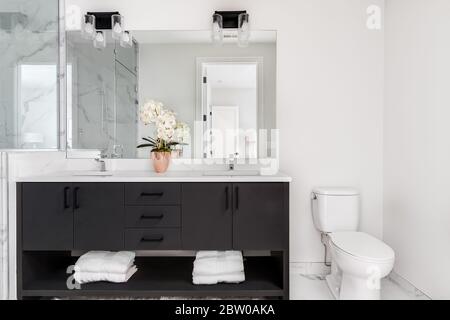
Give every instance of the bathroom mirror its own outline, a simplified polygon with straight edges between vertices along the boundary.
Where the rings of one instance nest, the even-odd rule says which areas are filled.
[[[150,149],[136,149],[144,137],[155,137],[156,126],[152,123],[145,123],[140,112],[143,107],[162,103],[164,109],[175,112],[180,141],[186,143],[176,149],[176,156],[184,158],[228,158],[231,154],[239,158],[254,159],[267,156],[266,137],[270,137],[270,130],[276,127],[276,31],[253,31],[248,47],[238,47],[235,37],[225,37],[223,44],[218,46],[211,43],[211,31],[130,31],[135,41],[132,47],[123,47],[105,31],[106,45],[102,50],[95,48],[92,40],[85,39],[79,30],[66,32],[67,53],[67,156],[73,158],[91,158],[101,155],[110,158],[149,158]]]

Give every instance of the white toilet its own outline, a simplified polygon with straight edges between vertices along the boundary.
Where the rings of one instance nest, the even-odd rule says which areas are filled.
[[[330,250],[332,259],[331,272],[326,278],[329,287],[335,298],[343,300],[380,300],[380,280],[389,274],[393,268],[395,256],[394,251],[388,245],[374,237],[362,232],[357,232],[359,219],[359,194],[357,190],[350,188],[337,187],[328,188],[314,188],[311,196],[312,200],[312,210],[315,227],[325,236],[327,246]]]

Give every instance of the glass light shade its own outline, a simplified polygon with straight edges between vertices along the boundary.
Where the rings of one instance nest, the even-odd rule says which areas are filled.
[[[122,15],[116,14],[111,16],[112,24],[111,23],[112,29],[112,37],[113,39],[120,40],[123,32],[124,32],[124,18]]]
[[[120,39],[120,45],[125,48],[131,48],[133,45],[133,39],[132,34],[128,31],[123,31],[123,32]]]
[[[238,27],[239,25],[238,32],[238,46],[243,47],[247,47],[249,43],[250,34],[249,19],[249,14],[245,13],[241,13],[238,17]]]
[[[106,38],[103,32],[101,31],[96,31],[95,38],[93,42],[94,47],[98,49],[102,49],[106,47]]]
[[[95,16],[86,14],[85,16],[84,14],[84,20],[82,26],[82,34],[84,38],[92,40],[95,39],[96,34],[95,23]]]
[[[223,17],[219,14],[215,14],[213,15],[212,32],[212,42],[217,45],[221,45],[223,42]]]

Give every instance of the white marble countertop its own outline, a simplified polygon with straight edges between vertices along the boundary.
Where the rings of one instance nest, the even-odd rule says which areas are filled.
[[[291,182],[292,178],[280,172],[271,175],[261,174],[256,175],[243,170],[242,172],[236,171],[231,175],[227,175],[222,171],[190,171],[171,171],[161,174],[150,171],[108,171],[105,176],[98,172],[94,171],[64,171],[51,173],[42,175],[19,177],[14,180],[17,182]]]

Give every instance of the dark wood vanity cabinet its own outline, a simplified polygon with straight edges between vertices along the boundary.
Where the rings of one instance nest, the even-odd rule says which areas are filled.
[[[182,236],[183,249],[190,250],[228,250],[232,249],[232,183],[187,183],[183,185],[182,196],[183,194]]]
[[[242,250],[264,250],[268,248],[274,250],[286,248],[289,239],[284,236],[288,234],[288,207],[288,192],[287,184],[277,183],[235,183],[233,186],[233,247]]]
[[[284,195],[288,193],[287,185],[280,183],[191,183],[183,185],[183,195],[182,236],[184,249],[205,250],[253,250],[282,249],[286,247],[288,239],[284,236],[288,233],[286,199]]]
[[[110,295],[158,296],[162,295],[225,296],[262,296],[288,298],[289,292],[289,184],[282,182],[231,182],[141,183],[101,182],[63,183],[55,182],[23,182],[17,184],[17,235],[18,297]],[[71,291],[66,288],[67,267],[76,261],[76,253],[89,250],[184,250],[188,252],[199,250],[249,250],[254,253],[244,259],[246,281],[238,285],[222,284],[211,286],[196,286],[192,284],[192,269],[193,257],[140,257],[135,260],[139,270],[127,284],[100,283],[84,285],[82,291]]]
[[[73,216],[71,187],[71,183],[23,183],[18,189],[18,210],[19,208],[18,223],[19,231],[22,235],[21,243],[24,250],[69,250],[73,248]]]
[[[124,246],[124,236],[123,229],[125,217],[124,202],[124,185],[121,183],[75,183],[72,185],[73,193],[73,225],[74,239],[73,248],[79,250],[100,250],[104,249],[113,250],[123,250]]]
[[[101,249],[120,250],[124,248],[123,226],[124,222],[124,185],[119,183],[23,183],[21,191],[22,200],[19,204],[22,208],[22,238],[24,250],[97,250]]]

